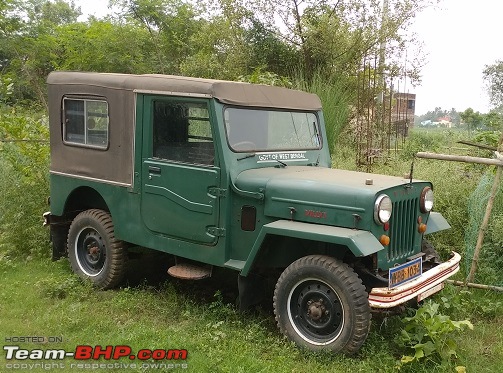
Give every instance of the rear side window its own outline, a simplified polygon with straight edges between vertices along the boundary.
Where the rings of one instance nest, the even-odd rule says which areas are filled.
[[[109,142],[109,125],[108,104],[105,100],[93,99],[85,99],[65,98],[63,101],[63,110],[64,114],[63,123],[63,137],[64,143],[71,145],[76,145],[95,148],[107,149]]]

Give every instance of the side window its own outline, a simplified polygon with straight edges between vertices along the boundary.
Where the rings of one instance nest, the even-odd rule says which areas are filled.
[[[105,100],[64,98],[63,103],[63,118],[64,122],[63,127],[63,139],[66,144],[71,144],[104,149],[108,148],[109,136],[109,125],[108,104]]]
[[[214,147],[208,109],[206,103],[191,103],[160,101],[154,101],[153,110],[153,157],[172,161],[204,165],[214,165]]]

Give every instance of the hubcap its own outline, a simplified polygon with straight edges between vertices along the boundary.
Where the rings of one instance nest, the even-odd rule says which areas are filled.
[[[89,227],[84,229],[79,233],[77,241],[75,244],[76,256],[81,269],[87,276],[97,276],[103,269],[106,258],[106,248],[103,240],[101,236],[94,228]]]
[[[302,338],[312,344],[323,345],[330,343],[338,337],[342,330],[344,322],[344,311],[339,297],[332,287],[320,280],[314,279],[306,279],[299,282],[291,291],[288,300],[288,312],[290,320],[294,328]]]

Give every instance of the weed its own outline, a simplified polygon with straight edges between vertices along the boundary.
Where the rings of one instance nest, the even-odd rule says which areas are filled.
[[[450,314],[453,317],[462,318],[493,319],[499,317],[503,312],[503,302],[500,295],[491,291],[469,290],[467,288],[461,287],[448,286],[444,290],[439,298],[443,311]],[[483,294],[483,296],[477,296],[477,294]]]
[[[428,301],[416,311],[413,317],[405,317],[403,321],[405,325],[396,341],[400,346],[412,351],[411,355],[404,355],[401,359],[401,364],[417,362],[427,359],[439,360],[443,364],[449,363],[452,357],[457,357],[457,345],[454,338],[454,333],[461,330],[465,327],[473,329],[472,323],[468,320],[458,321],[451,320],[450,316],[444,315],[439,312],[440,304],[432,301]]]
[[[50,298],[59,299],[63,299],[69,297],[83,299],[93,291],[93,288],[91,283],[87,281],[83,281],[75,275],[69,275],[65,276],[59,276],[55,277],[53,276],[42,279],[35,284],[41,294]]]

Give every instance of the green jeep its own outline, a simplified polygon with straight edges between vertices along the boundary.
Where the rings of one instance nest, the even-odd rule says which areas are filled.
[[[278,273],[273,299],[274,314],[280,331],[297,344],[308,349],[355,353],[367,338],[372,310],[402,308],[407,301],[417,302],[442,289],[445,280],[459,270],[460,256],[455,252],[443,263],[423,235],[449,228],[448,222],[438,213],[432,212],[433,195],[431,182],[332,169],[321,103],[316,95],[279,87],[174,76],[55,72],[48,76],[51,156],[50,177],[50,212],[44,214],[46,224],[50,226],[54,259],[68,255],[73,271],[101,288],[112,288],[122,282],[130,249],[140,247],[172,254],[177,260],[168,271],[174,277],[193,279],[208,277],[215,266],[237,270],[240,307],[245,308],[253,303],[260,278],[266,273]]]

